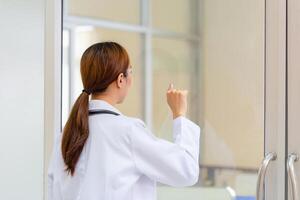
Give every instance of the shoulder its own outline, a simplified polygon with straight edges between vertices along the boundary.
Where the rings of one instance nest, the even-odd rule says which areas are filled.
[[[145,122],[141,119],[134,117],[123,115],[116,117],[117,120],[116,121],[114,120],[110,121],[111,125],[112,126],[118,129],[123,130],[123,132],[131,133],[132,132],[136,130],[136,131],[141,132],[139,131],[144,130],[147,128]]]
[[[118,129],[122,130],[123,134],[117,134],[122,137],[127,144],[132,144],[133,141],[142,136],[144,132],[147,132],[146,126],[145,122],[141,119],[134,117],[127,116],[123,115],[119,116],[118,124],[115,125],[116,129],[118,126]]]
[[[147,126],[145,122],[141,119],[133,117],[127,117],[127,119],[129,122],[130,126],[127,132],[128,135],[131,140],[137,142],[141,142],[146,141],[150,139],[153,140],[157,140],[156,136],[152,133],[152,132]]]
[[[141,119],[135,117],[123,116],[122,119],[123,117],[123,122],[127,124],[130,129],[137,127],[142,128],[146,128],[146,126],[145,122]]]
[[[126,132],[131,135],[134,135],[136,133],[147,132],[149,131],[146,124],[142,119],[134,117],[126,116],[122,116],[123,119],[122,120],[126,126],[127,131]]]

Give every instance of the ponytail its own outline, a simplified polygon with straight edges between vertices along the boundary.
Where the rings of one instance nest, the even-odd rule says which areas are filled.
[[[75,170],[76,164],[83,149],[85,143],[89,135],[88,120],[88,108],[89,96],[87,92],[82,92],[76,101],[72,109],[69,117],[63,130],[62,145],[61,144],[62,154],[66,167],[65,171],[66,171],[73,176]]]

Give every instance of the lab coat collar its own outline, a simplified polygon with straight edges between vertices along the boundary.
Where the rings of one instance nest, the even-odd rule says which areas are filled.
[[[113,111],[121,115],[122,115],[121,111],[120,111],[115,107],[106,101],[104,100],[97,99],[97,100],[94,99],[89,101],[89,110],[105,109],[108,110]]]

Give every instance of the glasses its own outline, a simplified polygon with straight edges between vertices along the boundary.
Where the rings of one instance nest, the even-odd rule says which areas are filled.
[[[132,74],[133,73],[132,66],[130,66],[126,71],[124,74],[126,77],[129,73]]]

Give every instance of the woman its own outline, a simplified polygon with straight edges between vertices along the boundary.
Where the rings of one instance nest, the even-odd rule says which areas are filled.
[[[81,75],[84,88],[74,105],[61,135],[57,137],[55,141],[53,154],[48,171],[49,183],[49,200],[156,200],[156,182],[158,182],[177,187],[190,186],[197,182],[199,173],[198,163],[200,127],[185,117],[187,106],[187,91],[176,90],[171,83],[166,93],[168,104],[173,114],[173,131],[174,143],[158,138],[148,129],[143,121],[139,119],[123,115],[114,105],[123,102],[132,83],[132,69],[128,55],[125,49],[115,42],[105,42],[92,45],[83,53],[81,60]],[[91,100],[88,99],[91,94]]]

